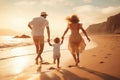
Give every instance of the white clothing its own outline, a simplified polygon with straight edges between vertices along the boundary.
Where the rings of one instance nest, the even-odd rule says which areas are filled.
[[[44,31],[45,27],[49,27],[49,23],[44,17],[40,16],[41,17],[37,17],[32,20],[32,21],[28,24],[32,26],[32,32],[31,32],[33,36],[44,36]]]
[[[57,58],[55,57],[59,58],[60,56],[60,46],[61,44],[59,42],[58,44],[54,44],[52,45],[53,47],[53,58]]]

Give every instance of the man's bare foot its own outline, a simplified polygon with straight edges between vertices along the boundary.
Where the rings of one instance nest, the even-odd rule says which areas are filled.
[[[44,62],[42,61],[38,62],[41,64]]]
[[[38,58],[35,59],[36,62],[35,62],[38,66]]]

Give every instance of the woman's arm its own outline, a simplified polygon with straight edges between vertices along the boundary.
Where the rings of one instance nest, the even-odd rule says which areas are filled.
[[[68,32],[69,28],[68,26],[67,28],[64,32],[63,37],[62,35],[62,39],[64,39],[65,34]]]
[[[60,44],[64,43],[63,42],[63,38],[61,42]]]
[[[88,40],[89,42],[90,40],[90,39],[87,34],[85,30],[84,30],[82,26],[81,25],[81,29],[84,34]]]

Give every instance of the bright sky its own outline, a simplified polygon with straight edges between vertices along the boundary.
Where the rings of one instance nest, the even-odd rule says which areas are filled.
[[[49,16],[47,18],[49,21],[51,33],[51,35],[62,35],[64,31],[66,28],[67,23],[65,19],[66,17],[71,15],[73,14],[77,14],[80,18],[81,21],[79,22],[83,23],[83,26],[85,30],[88,26],[88,25],[102,22],[106,20],[108,16],[111,16],[120,12],[120,0],[0,0],[0,28],[4,28],[16,30],[16,31],[29,34],[31,33],[30,29],[27,26],[29,21],[31,21],[33,17],[37,17],[40,16],[40,12],[42,11],[46,11],[47,12]]]

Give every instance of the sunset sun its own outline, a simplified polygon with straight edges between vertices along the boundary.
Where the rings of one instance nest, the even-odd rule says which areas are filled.
[[[14,26],[18,28],[23,26],[24,22],[24,19],[21,17],[16,17],[15,19],[14,17],[13,24]]]

